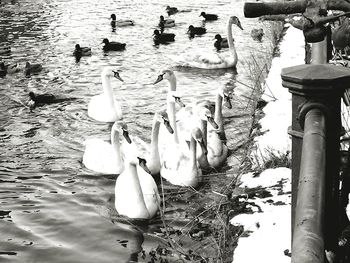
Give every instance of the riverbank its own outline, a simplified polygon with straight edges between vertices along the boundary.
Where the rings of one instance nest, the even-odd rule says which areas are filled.
[[[280,56],[274,58],[267,78],[264,84],[264,92],[262,99],[268,102],[260,114],[264,115],[259,121],[259,127],[252,132],[254,139],[254,145],[249,157],[252,163],[252,169],[260,172],[251,172],[244,174],[240,177],[238,186],[242,191],[247,193],[247,203],[253,213],[241,214],[234,217],[230,222],[236,226],[243,226],[244,232],[240,235],[233,259],[233,263],[260,262],[290,262],[290,255],[291,235],[290,231],[291,195],[291,169],[284,167],[276,167],[260,171],[267,166],[266,163],[278,159],[290,160],[291,140],[288,135],[287,130],[291,123],[291,95],[286,88],[282,88],[280,73],[282,68],[296,65],[304,64],[304,39],[302,31],[287,25],[288,28],[279,46]],[[249,194],[253,188],[255,194]]]

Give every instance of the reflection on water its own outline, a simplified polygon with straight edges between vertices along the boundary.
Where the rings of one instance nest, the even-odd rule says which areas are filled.
[[[0,60],[6,64],[17,63],[21,71],[15,74],[9,74],[0,78],[0,192],[0,262],[149,262],[152,257],[151,250],[166,244],[167,234],[194,252],[204,248],[214,255],[215,251],[209,244],[195,243],[197,234],[192,232],[198,223],[194,218],[202,213],[206,204],[197,200],[197,193],[186,189],[175,188],[165,184],[164,222],[159,216],[151,221],[147,227],[133,224],[118,217],[113,204],[115,176],[107,175],[98,175],[86,169],[81,163],[86,139],[94,137],[109,140],[111,124],[98,123],[87,117],[87,105],[90,98],[102,91],[100,74],[103,67],[109,65],[117,67],[126,83],[112,83],[115,94],[122,103],[125,118],[131,133],[149,142],[154,111],[165,107],[167,83],[152,85],[161,70],[172,67],[176,73],[178,89],[185,104],[201,99],[213,99],[217,88],[224,86],[233,87],[243,96],[233,96],[234,109],[225,111],[229,149],[239,148],[249,132],[251,120],[248,106],[250,102],[251,91],[249,64],[254,53],[254,59],[265,61],[271,48],[269,41],[258,43],[250,39],[249,32],[259,22],[243,18],[243,1],[221,0],[217,2],[202,0],[194,3],[181,0],[171,1],[170,5],[186,11],[172,16],[176,21],[176,26],[164,31],[176,33],[175,42],[168,45],[154,45],[152,35],[157,26],[160,15],[164,15],[167,4],[149,0],[143,1],[41,0],[34,1],[0,0],[0,44],[11,46],[11,53],[0,56]],[[227,18],[232,15],[238,15],[246,31],[234,30],[235,43],[240,59],[237,72],[230,70],[205,70],[177,68],[168,56],[180,56],[188,52],[195,52],[197,48],[213,50],[214,36],[218,33],[225,35]],[[203,9],[219,14],[219,21],[202,24],[208,29],[206,35],[189,39],[186,33],[189,25],[200,26],[202,22],[198,16]],[[31,111],[23,105],[31,91],[36,94],[49,93],[58,97],[58,102],[39,107]],[[125,51],[103,52],[101,43],[104,38],[128,44]],[[135,26],[111,28],[110,17],[114,12],[122,19],[135,19]],[[77,60],[72,54],[76,43],[92,48],[92,55]],[[25,78],[24,67],[26,62],[39,63],[44,67],[42,71]],[[164,223],[173,226],[174,232],[164,233]],[[236,163],[230,159],[225,171]]]

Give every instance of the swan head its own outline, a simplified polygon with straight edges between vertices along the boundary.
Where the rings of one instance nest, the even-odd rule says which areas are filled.
[[[119,72],[113,68],[111,67],[105,67],[102,71],[101,75],[103,79],[104,78],[112,78],[112,77],[116,78],[121,81],[124,82],[124,81],[120,76]]]
[[[180,95],[175,91],[169,91],[167,97],[167,101],[169,102],[178,104],[181,108],[184,107],[185,107],[185,105],[182,101]]]
[[[112,131],[119,133],[117,134],[121,133],[126,141],[130,144],[132,143],[132,142],[129,136],[128,128],[126,123],[122,121],[117,121],[113,124],[112,129]]]
[[[164,110],[157,112],[155,115],[157,121],[164,124],[164,125],[167,129],[170,134],[173,134],[174,132],[174,131],[170,124],[167,112]]]
[[[230,25],[231,24],[234,24],[242,30],[243,30],[243,28],[239,19],[237,19],[239,18],[235,16],[231,16],[229,20]]]
[[[207,154],[208,150],[207,152],[207,147],[205,143],[203,138],[203,134],[201,130],[197,127],[196,127],[192,129],[191,134],[192,136],[195,140],[201,147],[203,153],[206,154]]]
[[[217,123],[216,123],[214,119],[213,114],[210,107],[213,106],[206,103],[202,103],[197,106],[197,111],[198,117],[202,120],[206,121],[210,123],[214,129],[218,129],[219,127]]]
[[[135,144],[131,144],[131,147],[128,147],[128,149],[129,150],[125,151],[125,155],[124,157],[126,162],[133,165],[137,166],[138,165],[144,169],[148,174],[151,174],[151,172],[148,167],[147,164],[147,162],[143,155],[140,151]]]
[[[112,20],[116,20],[116,15],[115,14],[111,14],[111,18]]]
[[[156,84],[158,83],[164,79],[169,80],[167,81],[175,80],[176,78],[174,72],[171,70],[163,70],[161,74],[159,76],[158,74],[157,80],[152,84]]]

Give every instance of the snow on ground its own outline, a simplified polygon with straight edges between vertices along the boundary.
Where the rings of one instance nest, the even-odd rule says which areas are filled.
[[[248,234],[239,238],[237,248],[235,249],[233,263],[264,262],[268,262],[272,263],[277,262],[290,262],[290,257],[284,254],[285,249],[290,251],[291,239],[291,225],[290,220],[291,216],[291,180],[291,169],[280,167],[282,168],[268,169],[262,172],[259,176],[255,177],[252,173],[242,175],[240,187],[244,187],[251,188],[260,186],[271,193],[272,197],[248,199],[249,202],[253,202],[260,207],[263,212],[256,212],[252,214],[242,214],[235,217],[230,222],[236,225],[243,225],[245,230]],[[289,26],[280,45],[280,56],[273,59],[271,68],[265,84],[265,93],[262,98],[270,103],[263,109],[265,116],[260,120],[261,130],[266,132],[264,134],[255,138],[255,143],[258,150],[254,154],[261,158],[259,162],[263,160],[267,153],[272,150],[275,152],[285,153],[291,150],[291,140],[288,135],[287,130],[291,123],[291,95],[286,88],[282,88],[280,72],[282,68],[302,64],[304,64],[304,37],[302,31]],[[251,208],[257,210],[255,206]]]

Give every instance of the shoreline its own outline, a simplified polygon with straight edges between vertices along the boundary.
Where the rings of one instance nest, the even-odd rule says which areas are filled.
[[[265,262],[290,262],[291,232],[290,220],[291,208],[291,169],[277,166],[267,169],[265,164],[273,157],[283,156],[290,159],[291,143],[287,130],[292,121],[291,96],[288,90],[282,86],[280,74],[282,68],[296,65],[304,64],[304,39],[302,31],[294,28],[288,24],[284,25],[288,28],[279,44],[280,56],[273,58],[270,70],[263,86],[264,94],[260,97],[268,103],[261,111],[262,117],[256,121],[260,127],[252,131],[253,141],[249,158],[252,162],[252,172],[244,173],[239,179],[238,187],[245,193],[254,188],[258,194],[247,195],[247,202],[253,212],[248,214],[240,214],[232,218],[230,222],[235,226],[243,226],[244,230],[237,242],[238,244],[234,251],[233,263],[261,261]]]

